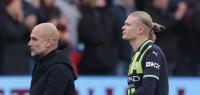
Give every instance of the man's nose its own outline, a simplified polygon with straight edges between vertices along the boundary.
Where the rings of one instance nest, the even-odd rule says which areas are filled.
[[[28,44],[28,47],[31,47],[32,43],[31,44],[31,39]]]
[[[123,27],[122,25],[122,30],[126,29],[125,28],[125,24]]]

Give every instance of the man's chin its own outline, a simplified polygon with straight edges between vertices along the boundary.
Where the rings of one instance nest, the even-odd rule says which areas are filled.
[[[129,40],[125,37],[122,37],[123,40]]]
[[[33,58],[36,54],[35,53],[31,53],[31,55]]]
[[[39,59],[40,57],[41,56],[34,54],[36,53],[31,53],[31,56],[35,58],[35,59]]]

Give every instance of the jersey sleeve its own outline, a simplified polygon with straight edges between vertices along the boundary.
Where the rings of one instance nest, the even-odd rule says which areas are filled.
[[[162,64],[162,59],[161,61],[162,56],[160,52],[155,50],[150,50],[147,54],[144,60],[144,64],[143,65],[144,69],[142,70],[144,70],[144,74],[143,78],[149,77],[154,78],[158,80],[159,80],[161,66]]]

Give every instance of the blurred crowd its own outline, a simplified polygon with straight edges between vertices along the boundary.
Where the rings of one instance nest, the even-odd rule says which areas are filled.
[[[128,43],[121,38],[122,34],[122,27],[127,16],[130,13],[137,10],[142,10],[148,12],[152,17],[154,21],[166,27],[161,32],[157,33],[157,39],[155,43],[161,47],[166,55],[167,61],[168,61],[169,75],[176,76],[196,76],[200,75],[200,25],[198,24],[200,21],[200,0],[0,0],[0,45],[1,43],[0,52],[0,75],[29,75],[31,72],[35,61],[30,55],[30,51],[27,45],[29,40],[30,33],[33,27],[39,23],[48,22],[55,24],[59,31],[61,41],[67,45],[72,63],[77,74],[84,75],[127,75],[128,67],[131,61],[132,51]]]

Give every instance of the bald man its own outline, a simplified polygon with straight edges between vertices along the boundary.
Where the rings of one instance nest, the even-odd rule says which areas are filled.
[[[67,53],[65,49],[58,49],[58,44],[59,36],[57,28],[52,24],[50,23],[43,23],[34,27],[32,31],[30,36],[30,40],[28,46],[30,47],[31,53],[31,54],[36,60],[37,61],[33,69],[32,76],[31,86],[30,91],[30,95],[75,95],[75,90],[74,81],[76,80],[76,76],[74,72]]]

